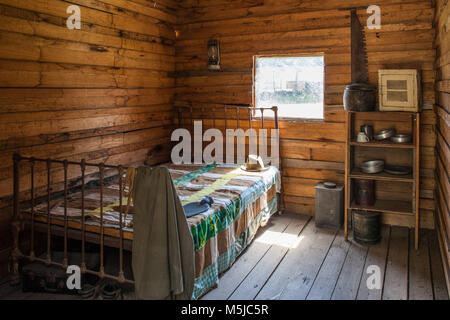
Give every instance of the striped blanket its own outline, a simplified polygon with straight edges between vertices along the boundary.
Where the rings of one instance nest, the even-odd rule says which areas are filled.
[[[265,223],[272,214],[277,211],[277,203],[276,192],[280,184],[280,177],[279,172],[274,166],[264,172],[247,172],[234,165],[209,165],[201,167],[168,165],[179,196],[183,204],[197,201],[205,196],[211,196],[215,202],[208,211],[187,219],[193,237],[196,254],[196,278],[193,299],[197,299],[213,286],[218,283],[220,274],[231,266],[238,256],[247,246],[251,241],[260,225]]]

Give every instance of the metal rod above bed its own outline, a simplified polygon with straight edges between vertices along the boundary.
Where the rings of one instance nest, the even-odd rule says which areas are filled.
[[[14,154],[18,157],[18,161],[22,161],[23,160],[27,161],[42,162],[46,162],[62,164],[64,165],[66,163],[72,165],[77,165],[81,166],[83,162],[83,166],[85,167],[87,166],[100,167],[102,164],[104,168],[111,169],[119,169],[121,166],[124,170],[129,168],[127,166],[115,165],[111,165],[95,163],[89,163],[84,160],[86,159],[82,159],[82,160],[77,162],[75,161],[62,160],[52,159],[47,159],[31,157],[24,157],[19,154]]]

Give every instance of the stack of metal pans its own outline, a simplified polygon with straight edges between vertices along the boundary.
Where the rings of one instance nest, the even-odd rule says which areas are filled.
[[[384,170],[384,166],[385,162],[382,160],[369,160],[371,161],[366,161],[361,164],[361,171],[365,173],[373,174],[381,172]]]
[[[397,134],[391,137],[390,138],[390,139],[392,142],[401,144],[402,143],[409,143],[411,140],[411,135],[405,134]]]
[[[388,139],[395,135],[396,133],[396,132],[395,128],[389,128],[391,129],[386,129],[381,131],[374,135],[374,139],[379,141]]]

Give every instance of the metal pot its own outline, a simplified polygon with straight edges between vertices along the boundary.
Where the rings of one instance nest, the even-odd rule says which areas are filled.
[[[361,83],[355,83],[346,86],[344,93],[343,104],[344,102],[344,109],[348,111],[362,111],[360,112],[374,111],[376,104],[376,87],[369,84]]]

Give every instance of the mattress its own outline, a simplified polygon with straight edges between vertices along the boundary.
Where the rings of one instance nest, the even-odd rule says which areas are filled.
[[[222,272],[229,268],[239,255],[251,241],[259,227],[266,222],[273,213],[277,211],[277,200],[276,193],[280,187],[280,174],[277,168],[273,167],[261,172],[248,172],[235,165],[184,165],[164,164],[169,170],[181,201],[183,205],[192,202],[197,201],[206,196],[212,197],[214,202],[210,209],[205,212],[187,219],[192,235],[195,252],[195,262],[196,278],[193,299],[197,299],[217,283]],[[119,237],[120,210],[122,212],[123,232],[124,239],[132,239],[133,208],[131,206],[127,216],[124,215],[128,193],[126,188],[123,194],[122,211],[120,208],[118,178],[103,185],[102,201],[103,205],[103,224],[104,234],[115,237]],[[85,191],[84,203],[85,207],[85,221],[86,231],[100,233],[100,188],[96,186]],[[81,191],[69,195],[67,199],[67,214],[70,228],[81,229]],[[60,225],[64,224],[64,199],[54,199],[50,205],[51,223]],[[35,219],[46,223],[47,209],[47,204],[43,203],[34,207]]]

